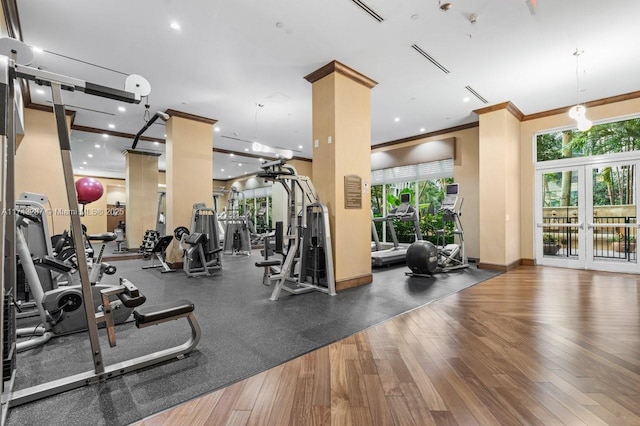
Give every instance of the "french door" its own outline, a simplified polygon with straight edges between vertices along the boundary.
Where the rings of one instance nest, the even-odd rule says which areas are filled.
[[[536,170],[536,229],[535,234],[536,262],[543,265],[624,272],[640,272],[636,251],[636,240],[638,229],[637,204],[637,175],[639,160],[629,161],[601,162],[594,164],[574,165]]]

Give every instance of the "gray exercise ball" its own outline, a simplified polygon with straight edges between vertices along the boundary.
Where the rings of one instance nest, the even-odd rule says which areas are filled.
[[[407,249],[406,260],[407,265],[414,274],[431,275],[437,270],[438,254],[436,246],[428,241],[420,240],[415,242]]]

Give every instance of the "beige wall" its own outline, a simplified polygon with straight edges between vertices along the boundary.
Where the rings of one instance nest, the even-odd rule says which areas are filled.
[[[521,196],[520,203],[521,214],[520,227],[520,250],[522,259],[534,259],[534,229],[535,175],[534,140],[536,133],[562,128],[575,127],[575,121],[568,117],[568,113],[562,113],[537,119],[522,121],[520,128],[520,140],[521,144],[520,155]],[[595,123],[640,113],[640,98],[588,108],[587,116]]]
[[[85,208],[85,213],[81,220],[83,224],[87,227],[87,233],[94,234],[107,232],[107,208],[109,196],[109,188],[118,185],[124,184],[124,180],[106,178],[92,177],[102,184],[104,191],[102,197],[94,202],[86,205]],[[65,227],[61,229],[56,229],[56,233],[61,233],[63,229],[68,229],[70,226],[68,219]],[[76,181],[81,178],[87,176],[75,175],[74,180]]]
[[[17,197],[23,192],[37,193],[46,195],[50,199],[52,213],[49,217],[49,228],[51,232],[59,233],[69,228],[69,216],[61,213],[64,210],[68,210],[68,205],[60,151],[55,120],[53,113],[45,112],[28,108],[24,110],[25,116],[25,135],[16,152],[15,165],[15,188]]]

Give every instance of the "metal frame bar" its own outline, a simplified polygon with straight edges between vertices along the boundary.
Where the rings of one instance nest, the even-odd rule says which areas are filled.
[[[7,150],[4,154],[5,162],[0,161],[2,184],[0,189],[4,210],[8,209],[9,215],[4,215],[4,220],[0,225],[0,236],[8,241],[8,250],[3,258],[9,262],[6,269],[0,272],[0,278],[4,279],[3,290],[15,287],[15,261],[16,257],[14,215],[15,194],[14,183],[15,134],[14,83],[18,77],[51,87],[54,113],[56,122],[72,229],[75,245],[79,248],[84,247],[83,236],[80,219],[80,212],[74,185],[69,132],[66,122],[66,112],[62,97],[62,90],[78,90],[88,94],[131,103],[140,103],[140,95],[87,82],[77,79],[33,68],[15,64],[15,58],[0,57],[0,114],[0,138]],[[18,391],[13,391],[13,377],[2,398],[2,416],[1,423],[4,424],[9,407],[22,404],[118,376],[175,358],[181,358],[195,348],[201,336],[201,330],[193,312],[186,315],[191,329],[191,336],[189,340],[180,345],[107,366],[103,365],[97,326],[98,322],[113,323],[106,317],[111,315],[108,298],[104,303],[109,312],[95,314],[92,303],[87,303],[93,299],[84,250],[77,250],[78,264],[94,367],[91,371],[63,378]],[[185,317],[178,315],[156,323]],[[0,248],[0,255],[4,249],[4,243]],[[4,313],[0,304],[0,314]],[[0,344],[3,339],[0,333]],[[141,324],[147,326],[153,324]]]

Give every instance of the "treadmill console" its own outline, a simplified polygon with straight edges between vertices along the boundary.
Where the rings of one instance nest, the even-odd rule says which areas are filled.
[[[396,216],[403,216],[412,212],[409,210],[411,209],[410,200],[410,194],[408,193],[401,193],[400,196],[400,200],[401,204],[396,208],[394,212]]]
[[[441,209],[447,209],[451,210],[455,209],[457,203],[459,186],[457,182],[452,184],[447,184],[446,188],[445,197],[442,203]]]

